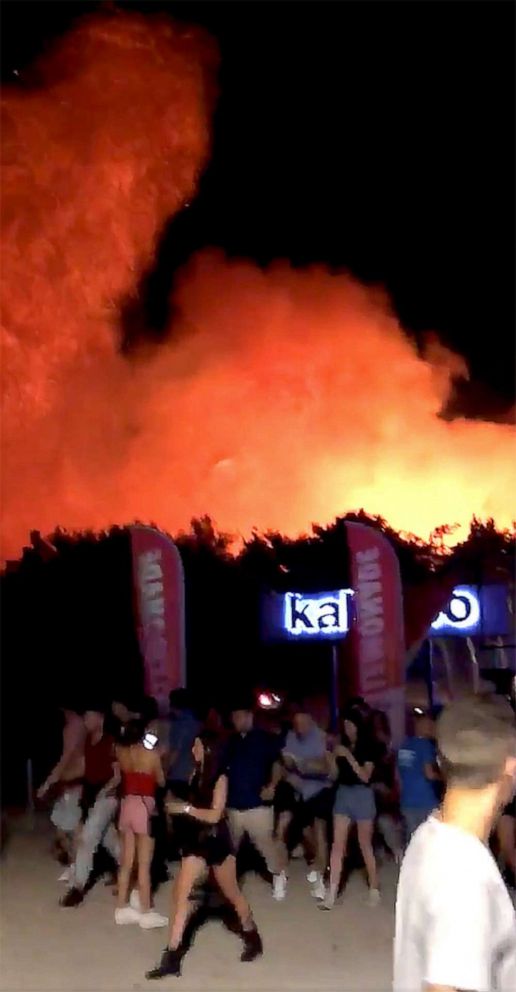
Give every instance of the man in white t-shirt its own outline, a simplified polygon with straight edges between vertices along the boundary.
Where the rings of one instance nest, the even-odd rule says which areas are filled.
[[[516,913],[488,845],[488,839],[499,812],[514,792],[516,779],[516,726],[510,706],[503,699],[476,695],[453,703],[441,715],[438,727],[439,760],[446,783],[446,791],[440,811],[430,816],[415,832],[402,865],[397,893],[394,959],[394,991],[401,992],[516,992]]]

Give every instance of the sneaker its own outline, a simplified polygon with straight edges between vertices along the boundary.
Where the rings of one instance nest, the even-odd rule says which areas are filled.
[[[140,913],[138,912],[130,906],[127,906],[115,909],[115,923],[118,925],[123,925],[139,923],[140,919]]]
[[[138,889],[133,889],[130,895],[129,906],[138,913],[141,913],[142,909]]]
[[[316,870],[311,870],[307,873],[306,878],[309,884],[313,885],[318,882],[319,874]]]
[[[283,870],[282,872],[273,876],[273,899],[277,901],[281,901],[285,899],[287,888],[287,878],[286,874]]]
[[[61,906],[67,908],[75,907],[81,904],[84,898],[83,890],[72,886],[67,892],[63,898],[59,901]]]
[[[147,930],[164,927],[168,925],[168,917],[162,915],[151,909],[150,911],[139,915],[138,920],[139,924],[142,929]]]
[[[58,878],[58,882],[62,882],[65,883],[70,882],[72,875],[72,868],[67,866]]]
[[[329,911],[333,910],[335,903],[336,899],[336,895],[328,888],[322,901],[318,903],[318,909],[325,911]]]
[[[376,907],[379,903],[381,898],[379,889],[369,889],[369,905],[372,907]]]
[[[322,877],[319,873],[316,873],[316,879],[314,884],[312,885],[311,892],[312,897],[319,900],[324,900],[326,897],[326,887],[324,881]]]

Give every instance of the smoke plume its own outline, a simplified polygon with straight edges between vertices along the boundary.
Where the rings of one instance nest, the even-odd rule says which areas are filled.
[[[165,343],[128,356],[119,347],[120,302],[133,292],[151,261],[162,225],[194,195],[200,173],[208,161],[216,55],[210,41],[201,34],[147,18],[125,16],[84,21],[40,66],[34,87],[7,91],[3,104],[2,321],[2,533],[4,554],[16,554],[30,529],[99,527],[135,519],[152,520],[171,531],[187,524],[191,516],[210,513],[220,527],[246,535],[255,526],[294,534],[356,507],[384,515],[393,526],[425,535],[444,522],[466,526],[473,513],[510,525],[515,490],[514,433],[510,425],[440,419],[455,376],[468,374],[463,359],[430,338],[425,356],[418,354],[381,293],[363,287],[350,277],[316,268],[295,272],[283,261],[264,271],[245,261],[230,262],[214,250],[195,256],[175,281],[173,333]]]

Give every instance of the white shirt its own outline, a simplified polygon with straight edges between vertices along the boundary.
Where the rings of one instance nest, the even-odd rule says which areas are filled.
[[[414,834],[402,864],[397,892],[394,961],[394,992],[422,992],[427,985],[440,985],[470,992],[516,992],[516,913],[497,866],[489,850],[479,839],[455,826],[443,823],[435,817],[430,817]]]

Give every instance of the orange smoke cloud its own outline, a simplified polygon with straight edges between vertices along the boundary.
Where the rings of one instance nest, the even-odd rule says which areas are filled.
[[[381,294],[365,288],[352,279],[316,268],[301,272],[279,262],[265,273],[247,262],[230,262],[214,251],[195,257],[176,281],[174,337],[146,355],[123,357],[118,350],[117,317],[121,299],[133,290],[152,256],[160,226],[192,196],[209,151],[210,82],[215,62],[213,49],[203,36],[133,16],[84,23],[46,65],[41,86],[30,92],[9,92],[5,101],[3,188],[3,373],[4,379],[2,528],[5,553],[16,553],[31,527],[99,527],[136,518],[155,521],[170,531],[187,524],[191,516],[209,512],[223,529],[247,534],[253,526],[296,533],[356,507],[384,515],[394,527],[426,535],[443,522],[466,525],[473,514],[494,517],[500,526],[510,525],[516,480],[512,426],[439,419],[455,374],[467,374],[463,360],[432,339],[424,358],[419,357]]]

